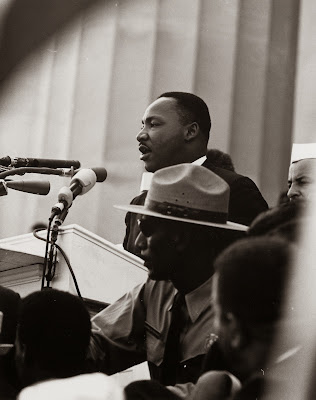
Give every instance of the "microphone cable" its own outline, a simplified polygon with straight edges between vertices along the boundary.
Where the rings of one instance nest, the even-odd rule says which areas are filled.
[[[39,236],[37,232],[47,229],[45,228],[38,228],[33,231],[33,236],[38,239],[46,242],[46,249],[45,253],[44,266],[42,280],[42,290],[44,286],[45,275],[47,262],[48,245],[53,243],[49,239],[51,228],[52,220],[50,220],[49,223],[47,230],[47,237],[46,239]],[[69,259],[65,252],[57,243],[54,244],[59,251],[62,255],[66,263],[72,277],[76,290],[77,294],[81,299],[82,297],[77,280]]]

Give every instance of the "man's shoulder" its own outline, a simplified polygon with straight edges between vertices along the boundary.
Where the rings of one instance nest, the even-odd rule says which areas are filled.
[[[133,198],[130,204],[137,205],[144,205],[144,204],[147,194],[147,192],[149,191],[145,190],[140,193],[140,194]]]
[[[228,183],[230,187],[231,191],[237,190],[241,188],[244,190],[249,190],[253,192],[257,192],[261,197],[261,194],[257,186],[254,181],[250,178],[246,176],[239,174],[234,171],[227,170],[219,167],[216,167],[206,161],[203,166],[215,173]]]
[[[218,167],[214,167],[207,159],[203,166],[209,169],[226,181],[230,188],[229,218],[230,221],[246,225],[250,225],[253,220],[259,213],[268,209],[268,205],[254,181],[253,181],[248,177],[244,176],[233,171],[226,170]]]
[[[206,160],[203,166],[215,173],[223,179],[229,184],[231,184],[235,182],[235,181],[246,180],[251,179],[243,175],[239,174],[234,171],[232,171],[218,167],[215,166]]]

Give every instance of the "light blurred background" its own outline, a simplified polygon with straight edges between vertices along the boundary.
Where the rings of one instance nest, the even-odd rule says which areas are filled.
[[[76,223],[114,243],[122,242],[125,230],[124,213],[113,208],[114,204],[128,203],[138,193],[143,167],[139,157],[136,135],[140,128],[142,115],[148,104],[164,91],[189,91],[201,96],[209,106],[213,123],[208,147],[218,148],[230,154],[238,172],[253,178],[271,207],[275,205],[281,191],[286,189],[292,142],[315,142],[316,106],[315,96],[316,76],[316,2],[312,0],[101,0],[93,2],[53,34],[20,63],[0,87],[0,156],[78,159],[83,167],[106,167],[109,179],[98,184],[86,195],[75,200],[64,224]],[[52,186],[50,194],[44,197],[12,191],[0,198],[0,238],[28,233],[35,223],[47,221],[61,187],[69,184],[69,178],[48,177]],[[0,23],[4,26],[5,16],[14,0],[0,0]],[[18,18],[13,27],[18,37],[20,22]],[[38,18],[39,24],[45,20],[46,16]],[[22,21],[27,21],[27,8]],[[38,178],[30,175],[25,178]]]

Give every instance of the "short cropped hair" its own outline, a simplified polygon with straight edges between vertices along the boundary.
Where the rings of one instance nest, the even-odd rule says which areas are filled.
[[[230,155],[218,149],[211,149],[207,151],[207,156],[208,162],[210,162],[213,166],[234,172],[235,172],[235,170],[232,159],[231,159]]]
[[[301,230],[304,224],[308,223],[308,216],[306,214],[308,210],[304,202],[295,202],[291,201],[291,202],[284,203],[263,212],[258,215],[251,224],[247,232],[247,236],[260,236],[264,235],[281,237],[281,238],[293,243],[297,243],[300,237]]]
[[[34,362],[39,366],[44,369],[52,372],[53,377],[64,377],[75,375],[83,366],[87,353],[90,340],[91,324],[89,314],[82,300],[76,296],[69,293],[53,289],[47,289],[32,293],[23,299],[20,313],[18,335],[18,339],[26,347],[26,363],[30,363]]]
[[[286,290],[290,267],[291,248],[287,242],[278,238],[262,237],[243,239],[230,246],[216,259],[214,267],[218,276],[217,286],[218,300],[220,306],[224,312],[231,312],[244,323],[264,324],[276,322],[282,316],[284,295]]]
[[[208,107],[204,101],[199,97],[191,93],[181,92],[166,92],[157,97],[160,98],[165,97],[170,98],[174,98],[177,103],[177,110],[183,124],[193,122],[197,122],[201,130],[207,141],[208,141],[211,127],[211,120],[209,111]]]

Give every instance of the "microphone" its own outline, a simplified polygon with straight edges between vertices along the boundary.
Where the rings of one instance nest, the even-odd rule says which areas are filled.
[[[69,208],[72,204],[73,200],[79,195],[82,195],[88,192],[94,186],[97,181],[102,182],[106,179],[107,173],[104,168],[95,168],[91,169],[82,169],[77,172],[73,177],[70,182],[70,186],[61,188],[58,194],[58,202],[52,208],[52,213],[51,218],[61,213],[65,209]]]
[[[0,181],[3,186],[2,189],[2,195],[7,194],[7,192],[6,188],[14,189],[15,190],[30,193],[41,195],[46,195],[49,193],[50,189],[50,181],[30,180],[26,181],[22,180],[16,181],[10,180],[8,181]]]
[[[96,174],[96,182],[102,182],[106,180],[107,176],[107,172],[105,168],[101,167],[97,167],[93,168],[89,168]],[[72,170],[66,169],[68,170],[60,170],[62,171],[61,176],[68,176],[73,177],[79,172],[83,170],[81,169]]]
[[[96,177],[96,182],[103,182],[106,180],[107,176],[107,171],[105,168],[101,167],[96,167],[88,169],[91,170],[95,173]],[[84,169],[78,169],[80,170],[76,170],[74,176],[79,172],[83,170]]]
[[[0,165],[6,166],[21,167],[37,167],[60,168],[80,168],[81,163],[77,160],[64,160],[52,159],[30,158],[21,158],[19,157],[11,158],[7,156],[0,159]]]

